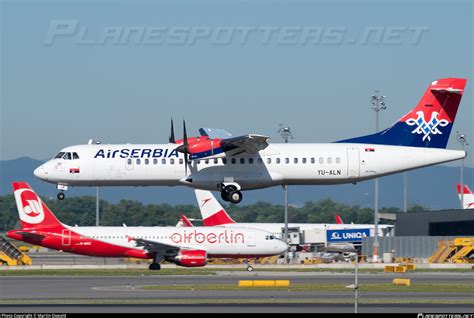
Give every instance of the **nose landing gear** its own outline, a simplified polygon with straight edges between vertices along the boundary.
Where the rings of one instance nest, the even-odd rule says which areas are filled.
[[[65,193],[63,192],[67,191],[68,188],[67,185],[59,184],[58,183],[57,188],[60,192],[57,195],[57,199],[60,200],[64,200],[65,196]]]

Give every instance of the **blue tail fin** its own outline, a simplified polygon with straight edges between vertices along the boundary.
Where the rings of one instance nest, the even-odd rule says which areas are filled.
[[[446,148],[450,134],[463,93],[467,80],[459,78],[446,78],[437,80],[432,82],[416,107],[390,127],[380,132],[374,134],[338,141],[340,143],[353,143],[376,144],[405,146],[437,148]]]

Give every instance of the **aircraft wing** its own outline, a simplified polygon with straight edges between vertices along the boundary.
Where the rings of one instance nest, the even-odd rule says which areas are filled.
[[[212,139],[218,138],[219,139],[223,139],[232,137],[232,134],[227,131],[223,129],[213,128],[208,128],[204,127],[199,129],[199,132],[201,136],[207,136]]]
[[[270,137],[256,134],[250,134],[231,138],[223,139],[220,144],[223,151],[231,155],[235,155],[243,153],[255,154],[259,151],[264,149],[268,146],[268,142],[267,142]]]
[[[156,254],[164,257],[167,256],[175,256],[179,253],[180,247],[166,244],[148,240],[146,239],[129,237],[129,240],[131,240],[135,241],[137,247],[142,247],[148,252],[152,254]]]

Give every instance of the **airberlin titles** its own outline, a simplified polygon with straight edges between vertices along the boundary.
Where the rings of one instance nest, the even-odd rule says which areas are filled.
[[[196,243],[201,244],[205,242],[212,244],[224,244],[222,243],[231,244],[244,244],[245,239],[245,235],[242,233],[235,233],[231,230],[225,230],[219,234],[215,233],[209,233],[205,234],[196,230],[187,232],[186,230],[182,233],[175,233],[171,235],[171,241],[176,244],[189,244]]]

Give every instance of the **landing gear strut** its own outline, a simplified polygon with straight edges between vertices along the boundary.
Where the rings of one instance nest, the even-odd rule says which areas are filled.
[[[236,204],[241,202],[243,197],[241,191],[237,190],[237,187],[233,185],[226,185],[228,186],[223,186],[221,192],[221,197],[224,201],[229,202]]]

